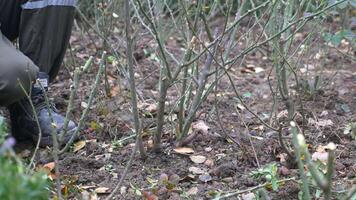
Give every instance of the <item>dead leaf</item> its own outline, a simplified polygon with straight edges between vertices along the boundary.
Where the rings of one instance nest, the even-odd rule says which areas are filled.
[[[190,196],[196,195],[198,192],[199,191],[197,187],[193,187],[191,188],[187,191],[187,195]]]
[[[207,152],[211,152],[212,151],[212,147],[207,147],[203,149]]]
[[[73,153],[74,152],[76,152],[85,147],[86,143],[86,141],[78,141],[80,142],[76,142],[74,145]]]
[[[117,85],[113,87],[110,89],[110,97],[114,97],[118,95],[119,94],[121,89],[119,85]]]
[[[149,191],[144,191],[142,192],[143,196],[143,199],[146,200],[158,200],[158,197],[156,195]]]
[[[212,180],[212,178],[209,174],[205,173],[206,174],[203,174],[199,176],[199,180],[205,183],[206,183]]]
[[[197,155],[198,156],[191,155],[190,158],[194,163],[199,164],[204,163],[206,161],[206,157],[205,156]]]
[[[285,153],[280,153],[282,154],[278,154],[276,157],[277,159],[278,157],[281,163],[285,163],[286,161],[287,154]]]
[[[153,139],[152,141],[151,139],[147,141],[147,145],[149,148],[153,148],[154,144]]]
[[[150,113],[154,113],[157,112],[157,104],[150,104],[149,106],[148,104],[148,108],[147,106],[145,110]]]
[[[243,104],[238,103],[237,106],[238,109],[242,111],[245,110],[245,106],[241,105]]]
[[[108,190],[109,192],[109,188],[105,187],[99,187],[95,189],[95,192],[98,194],[104,194],[109,193]]]
[[[243,194],[242,196],[242,200],[254,200],[255,198],[255,194],[253,193],[246,193],[248,194]]]
[[[192,166],[191,168],[190,166],[188,170],[190,171],[188,172],[192,172],[194,174],[203,174],[205,171],[202,169],[197,167]]]
[[[81,107],[85,109],[88,108],[88,104],[85,102],[81,102]]]
[[[325,110],[321,112],[323,113],[320,114],[320,117],[323,117],[328,115],[328,111]]]
[[[328,152],[316,152],[312,154],[312,160],[316,161],[318,160],[326,164],[328,159]]]
[[[54,171],[53,170],[55,167],[55,163],[53,162],[51,162],[46,164],[43,166],[44,170],[45,168],[47,172],[48,169],[48,172]]]
[[[178,148],[174,148],[173,151],[179,154],[187,155],[195,153],[193,152],[195,151],[191,148],[187,147],[176,147]]]
[[[208,127],[205,122],[200,120],[200,121],[197,122],[192,125],[193,132],[194,131],[196,131],[204,134],[208,134],[208,132],[210,129],[209,125]]]
[[[89,186],[80,186],[80,189],[86,190],[91,189],[97,187],[93,185]]]
[[[250,64],[246,66],[242,69],[241,68],[241,73],[259,73],[265,71],[263,68],[254,66],[255,65]]]
[[[309,118],[308,120],[308,124],[311,125],[317,126],[320,127],[330,126],[334,124],[333,123],[330,119],[322,120],[314,120],[313,118]]]
[[[210,159],[208,159],[204,162],[204,166],[205,165],[210,168],[214,166],[214,161]]]

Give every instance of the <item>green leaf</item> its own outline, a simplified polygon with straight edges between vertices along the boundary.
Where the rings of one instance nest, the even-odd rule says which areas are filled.
[[[315,197],[318,198],[320,198],[322,193],[322,191],[318,189],[317,189],[315,193]]]
[[[252,97],[252,93],[248,92],[247,92],[243,94],[243,97],[246,98],[251,98]]]
[[[279,187],[279,185],[276,179],[272,179],[271,181],[272,185],[272,189],[275,191],[277,191]]]

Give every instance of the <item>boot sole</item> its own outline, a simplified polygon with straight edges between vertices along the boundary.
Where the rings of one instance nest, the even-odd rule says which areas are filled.
[[[43,148],[46,147],[52,147],[53,145],[53,141],[52,136],[42,136],[40,142],[39,146]],[[77,128],[74,128],[74,129],[67,131],[67,133],[63,139],[62,143],[58,145],[60,146],[64,145],[69,141],[76,131]],[[34,143],[37,143],[39,139],[39,137],[37,136],[32,136],[32,138],[31,138]],[[78,138],[76,137],[75,136],[74,141]]]

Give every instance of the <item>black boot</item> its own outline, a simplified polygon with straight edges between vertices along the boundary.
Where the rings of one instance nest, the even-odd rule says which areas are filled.
[[[39,80],[42,86],[36,85],[32,88],[31,95],[31,100],[35,109],[35,113],[28,99],[24,99],[20,101],[9,106],[10,115],[12,126],[12,133],[14,137],[18,140],[23,140],[30,139],[37,143],[39,135],[41,129],[40,147],[53,146],[52,131],[55,131],[58,139],[60,139],[61,135],[64,131],[63,129],[65,117],[59,114],[55,107],[52,103],[48,106],[45,100],[44,92],[42,89],[43,87],[47,87],[47,80],[43,78],[43,72],[42,74],[42,79]],[[69,121],[66,135],[63,138],[62,144],[67,143],[78,127],[76,125],[73,121]],[[36,113],[40,127],[38,127],[35,115]]]

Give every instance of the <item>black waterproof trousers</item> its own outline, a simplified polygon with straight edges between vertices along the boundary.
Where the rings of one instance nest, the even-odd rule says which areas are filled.
[[[73,22],[76,0],[0,0],[0,106],[7,106],[25,97],[23,89],[29,90],[32,81],[36,79],[39,71],[47,73],[52,81],[55,78],[60,68],[70,36]],[[12,42],[16,39],[18,39],[19,48],[15,48]]]

